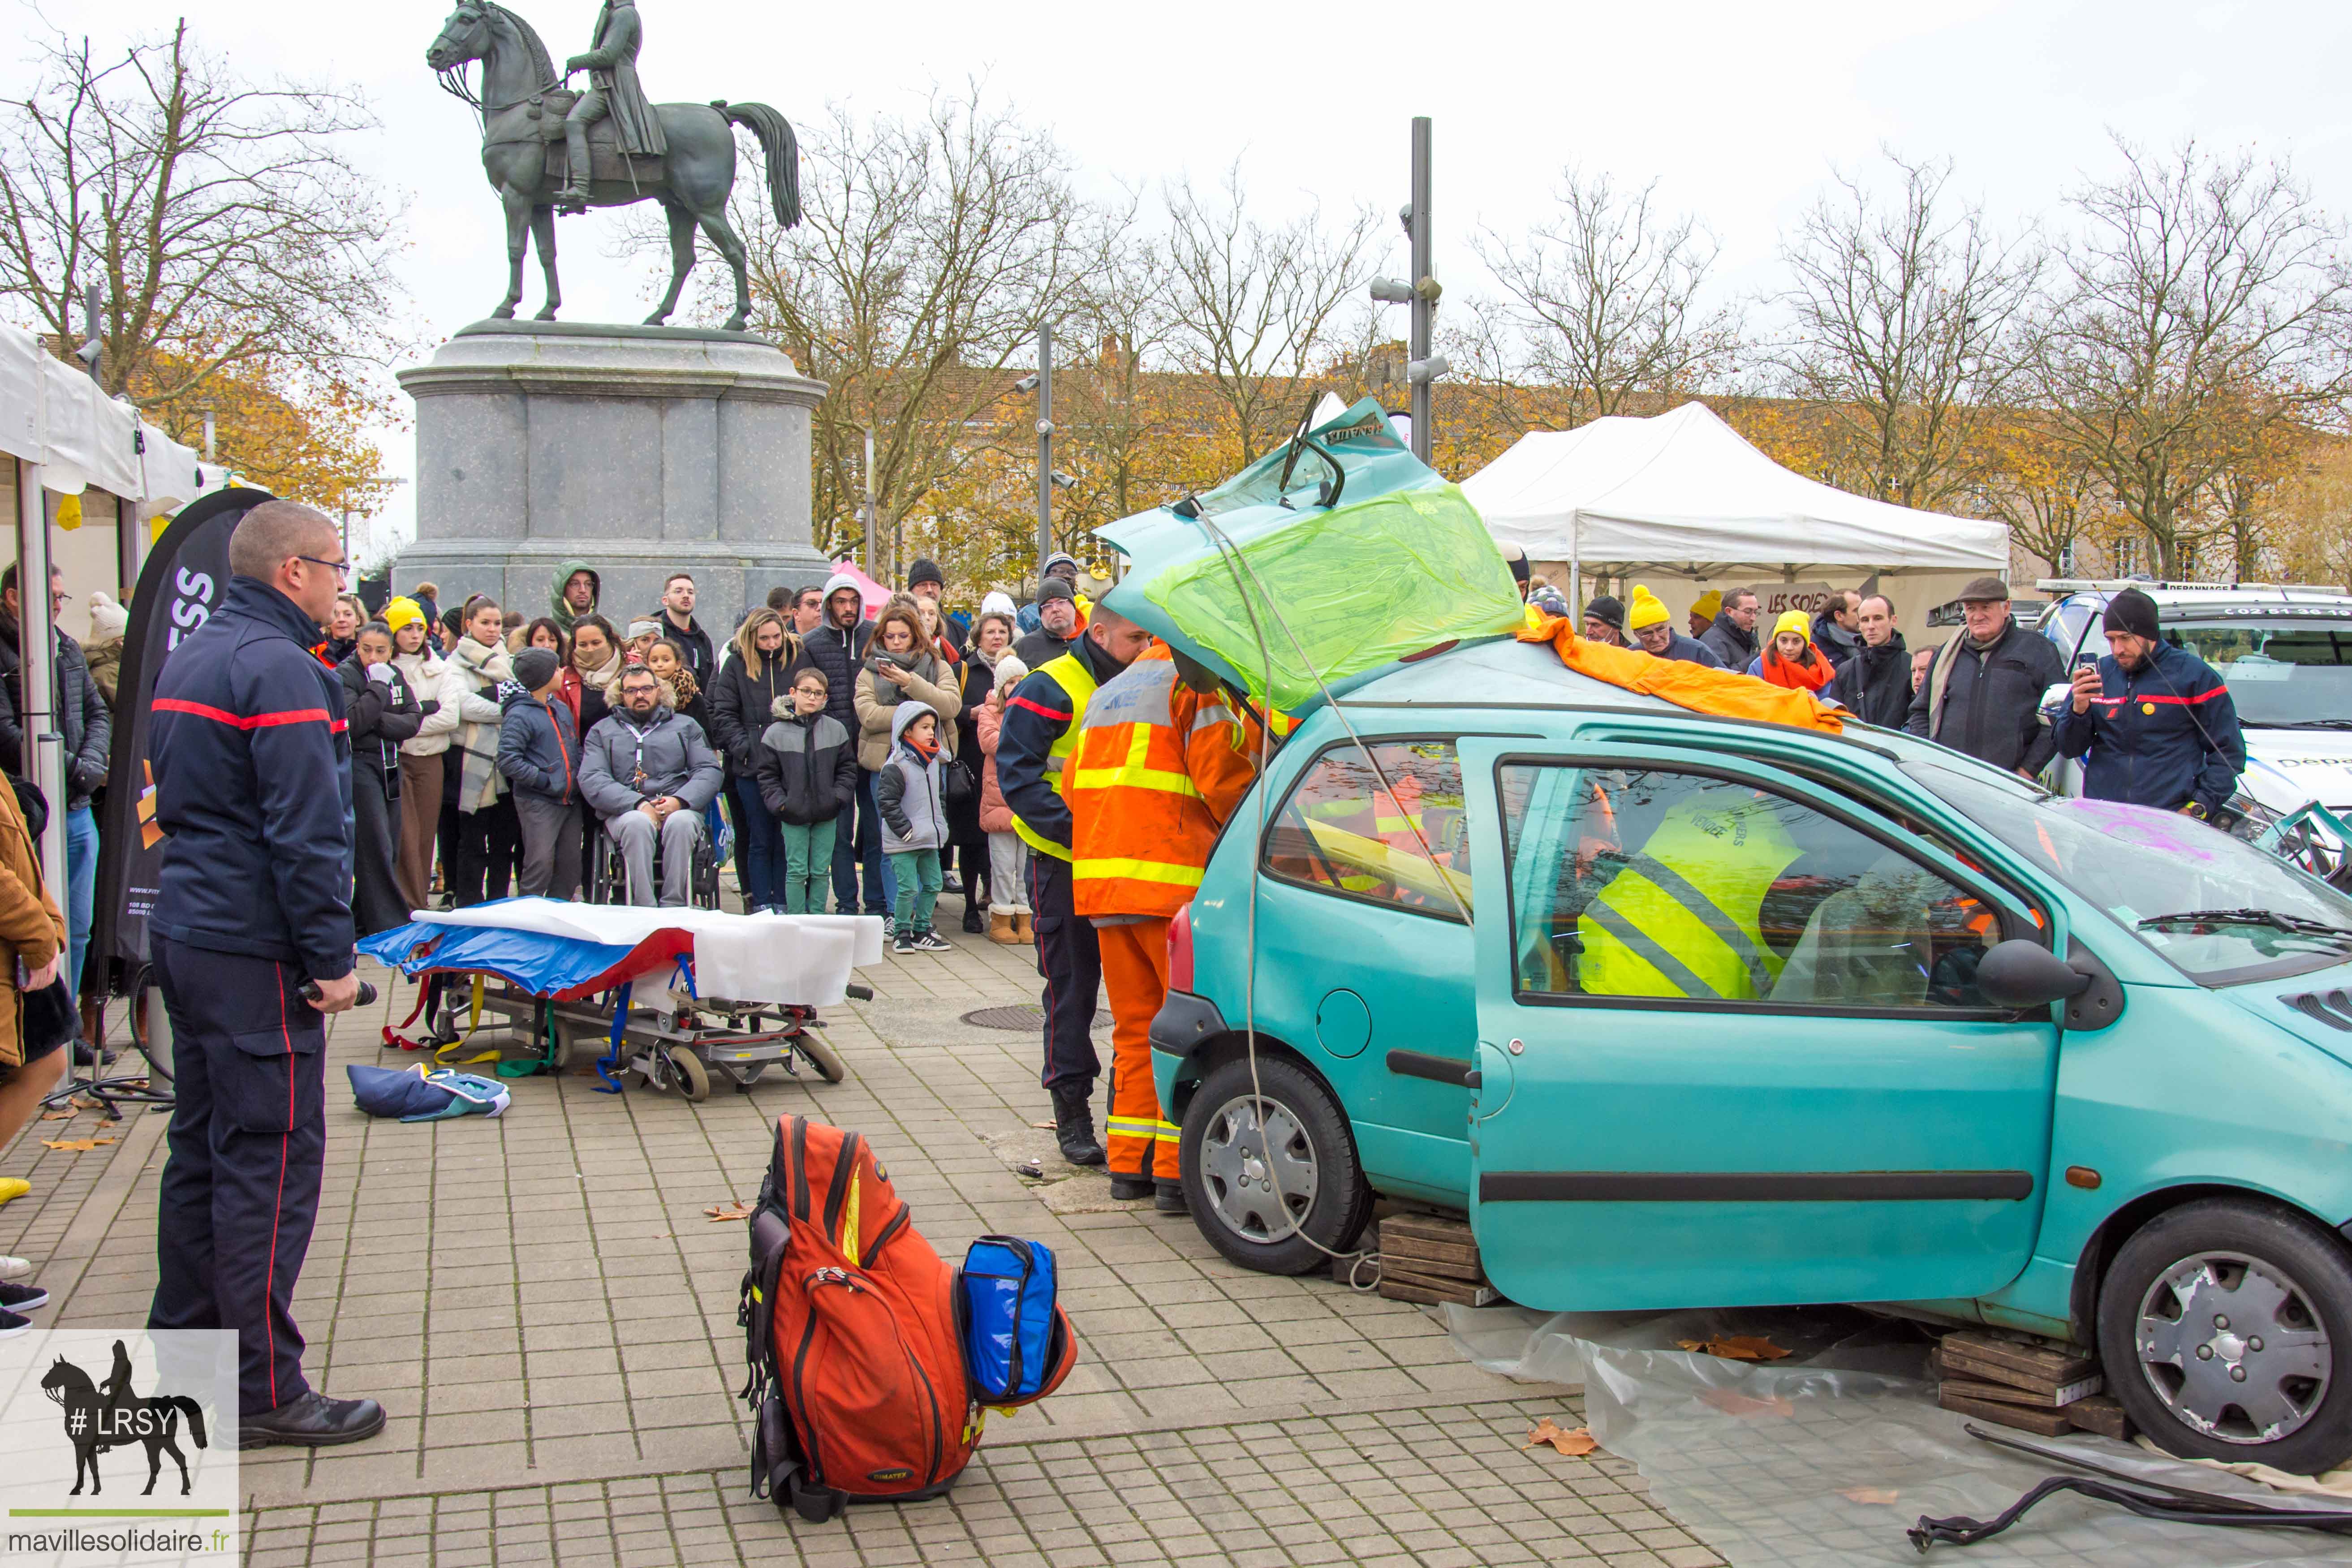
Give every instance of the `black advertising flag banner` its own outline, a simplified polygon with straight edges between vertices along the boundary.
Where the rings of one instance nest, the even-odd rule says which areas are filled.
[[[274,498],[265,489],[240,487],[208,492],[180,510],[146,558],[131,599],[121,670],[101,847],[92,954],[121,959],[126,976],[149,961],[148,917],[159,889],[164,837],[154,821],[154,786],[149,754],[151,707],[157,675],[173,649],[211,616],[229,583],[228,545],[234,529],[248,509]]]

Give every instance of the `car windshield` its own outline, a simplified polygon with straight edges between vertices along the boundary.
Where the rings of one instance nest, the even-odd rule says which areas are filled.
[[[2352,615],[2340,619],[2273,616],[2263,618],[2233,615],[2163,622],[2165,640],[2195,652],[2223,677],[2242,723],[2263,727],[2352,730]]]
[[[2189,817],[2116,802],[2057,797],[2021,781],[1912,758],[1902,763],[1904,771],[2013,849],[2095,904],[2199,984],[2218,986],[2275,979],[2352,960],[2352,900],[2273,856]]]

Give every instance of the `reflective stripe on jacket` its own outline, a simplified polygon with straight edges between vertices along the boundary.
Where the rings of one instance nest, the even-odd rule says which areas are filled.
[[[1222,695],[1198,693],[1181,684],[1167,647],[1156,643],[1124,672],[1094,692],[1074,731],[1076,748],[1062,776],[1062,795],[1072,814],[1075,909],[1081,915],[1172,916],[1194,895],[1221,826],[1245,795],[1254,776],[1255,726],[1245,726]]]
[[[1750,1001],[1769,994],[1783,963],[1760,932],[1761,905],[1774,880],[1801,852],[1776,816],[1773,805],[1739,789],[1717,789],[1675,806],[1577,920],[1581,950],[1576,967],[1580,989],[1586,994],[1673,996]]]
[[[1058,804],[1064,799],[1066,761],[1076,746],[1087,706],[1098,688],[1093,670],[1075,651],[1052,659],[1031,675],[1012,698],[1010,707],[1034,714],[1060,727],[1047,749],[1044,767],[1044,780]],[[1025,815],[1015,803],[1013,818],[1013,831],[1035,851],[1066,860],[1073,859],[1072,849],[1031,820],[1043,815],[1034,809]],[[1058,697],[1060,710],[1049,709],[1041,699]],[[1007,730],[1023,728],[1008,715]]]

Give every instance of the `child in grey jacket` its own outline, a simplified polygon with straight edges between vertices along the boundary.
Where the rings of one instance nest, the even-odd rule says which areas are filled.
[[[937,711],[927,701],[908,700],[898,703],[892,719],[892,746],[875,779],[877,804],[883,825],[882,846],[893,871],[897,892],[894,951],[899,953],[949,952],[952,946],[932,930],[932,912],[943,883],[940,852],[949,837],[941,775]]]
[[[581,753],[575,716],[561,695],[561,669],[553,650],[533,647],[514,656],[514,677],[499,688],[503,709],[497,764],[510,785],[522,840],[520,893],[571,900],[580,884],[583,842],[582,808],[576,776]]]

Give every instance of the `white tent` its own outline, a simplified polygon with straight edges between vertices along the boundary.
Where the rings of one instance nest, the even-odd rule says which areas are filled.
[[[52,542],[45,493],[78,497],[93,486],[130,504],[134,515],[119,519],[117,551],[125,589],[147,542],[137,523],[173,510],[222,481],[222,470],[199,466],[197,455],[143,421],[127,403],[110,398],[85,374],[53,356],[30,331],[0,324],[0,458],[16,459],[17,556],[25,581],[46,582]],[[47,594],[23,594],[25,731],[39,739],[27,768],[49,801],[62,802],[65,789],[61,737],[50,708],[53,617]],[[41,845],[45,879],[57,889],[66,887],[64,853],[66,812],[53,811]]]
[[[2005,524],[1909,509],[1851,494],[1799,475],[1773,462],[1702,404],[1692,402],[1654,418],[1606,417],[1568,432],[1528,434],[1461,486],[1498,542],[1521,545],[1531,560],[1568,562],[1573,572],[1622,566],[1700,578],[1763,574],[1794,576],[1809,568],[1858,568],[1879,574],[2007,573],[2010,555]]]

